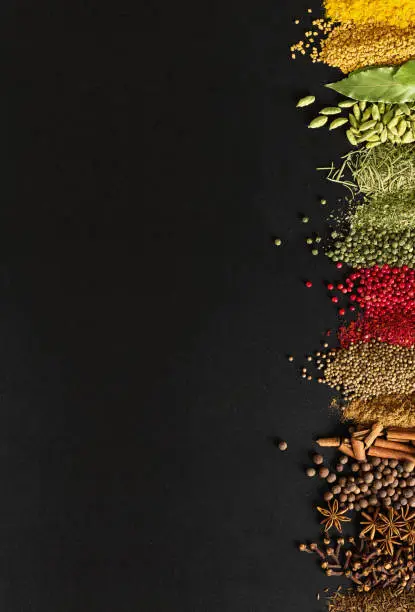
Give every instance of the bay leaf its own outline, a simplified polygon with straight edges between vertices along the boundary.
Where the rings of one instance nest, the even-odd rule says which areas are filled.
[[[415,84],[415,60],[410,60],[398,68],[394,76],[395,80],[397,80],[401,83],[406,84]]]
[[[338,82],[327,84],[326,86],[352,99],[372,102],[401,103],[415,100],[415,79],[411,80],[408,77],[413,69],[411,65],[401,73],[402,79],[409,82],[402,82],[395,77],[396,73],[404,68],[405,65],[400,68],[395,67],[372,67],[365,70],[360,70],[350,74],[348,77]]]

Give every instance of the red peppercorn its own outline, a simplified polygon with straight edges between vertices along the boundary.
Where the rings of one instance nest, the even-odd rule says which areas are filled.
[[[307,281],[306,280],[305,285],[307,288],[311,288],[312,287],[312,283],[311,281]]]
[[[337,262],[336,264],[336,268],[341,269],[343,266],[344,265],[340,262]]]
[[[339,300],[337,296],[333,296],[331,299],[332,302],[334,303],[338,303]]]
[[[339,315],[344,316],[346,312],[347,311],[343,308],[342,308],[338,310],[339,314]]]
[[[334,285],[330,283],[327,285],[327,289],[331,291],[334,289]]]

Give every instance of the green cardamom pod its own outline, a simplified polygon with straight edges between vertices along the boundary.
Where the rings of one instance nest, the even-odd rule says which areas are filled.
[[[392,126],[391,128],[388,124],[387,128],[390,133],[394,136],[396,137],[398,136],[398,132],[396,126]]]
[[[353,107],[353,113],[357,121],[360,121],[361,115],[361,113],[358,102]]]
[[[400,118],[399,116],[395,116],[392,120],[389,121],[387,125],[391,129],[397,126],[400,120]]]
[[[375,104],[373,104],[371,108],[371,113],[373,120],[379,121],[380,119],[380,112],[378,106]]]
[[[360,130],[352,127],[350,127],[351,132],[355,135],[358,136],[362,135],[361,134]]]
[[[373,130],[366,131],[362,136],[363,139],[365,140],[369,140],[371,137],[376,135],[377,138],[379,138],[377,131],[372,129]]]
[[[407,123],[405,119],[401,120],[398,126],[397,125],[398,136],[401,137],[402,137],[404,133],[405,133],[407,128]]]
[[[358,104],[361,112],[363,112],[365,109],[367,104],[366,101],[360,101]]]
[[[366,108],[363,113],[362,116],[361,121],[364,122],[368,120],[371,116],[372,115],[371,108]]]
[[[403,103],[399,105],[400,109],[402,110],[405,115],[410,115],[410,110],[409,106],[405,103]]]
[[[394,113],[395,117],[399,117],[403,115],[404,113],[404,111],[398,107],[396,107],[396,110],[395,108]]]
[[[393,111],[391,109],[384,114],[382,118],[382,122],[386,125],[393,119],[394,115]]]
[[[318,112],[322,115],[336,115],[342,112],[341,108],[337,107],[327,107]]]
[[[387,129],[385,131],[384,129],[380,135],[380,139],[382,143],[384,143],[386,142],[388,138],[388,134]]]
[[[413,142],[414,141],[414,137],[411,131],[407,131],[403,136],[402,139],[402,143],[407,144],[409,144]]]
[[[384,131],[385,127],[382,123],[383,122],[379,122],[381,121],[377,122],[376,127],[377,132],[380,134]]]
[[[376,127],[377,122],[376,120],[372,120],[361,124],[360,126],[360,130],[362,131],[371,130],[375,125]]]
[[[371,149],[375,147],[380,145],[381,144],[380,140],[379,142],[369,142],[366,144],[366,148],[369,149]]]
[[[311,121],[308,127],[313,129],[322,127],[323,126],[327,123],[328,119],[328,117],[326,116],[319,116],[317,117]]]
[[[379,111],[382,116],[385,112],[385,104],[386,103],[383,102],[379,103]]]
[[[350,113],[349,116],[349,121],[352,127],[355,127],[353,128],[358,129],[358,122],[355,117],[354,114]]]
[[[337,105],[341,108],[349,108],[355,105],[355,100],[345,99],[347,100],[343,100]]]
[[[346,131],[346,135],[350,143],[354,146],[358,145],[357,144],[357,141],[355,137],[355,136],[351,130],[352,129],[350,129]]]
[[[348,119],[343,117],[340,117],[335,119],[330,123],[329,130],[333,130],[345,124],[346,123],[348,123]]]
[[[314,103],[316,98],[312,95],[308,95],[308,96],[301,98],[297,103],[296,107],[298,108],[305,107]]]
[[[378,134],[375,134],[365,139],[369,142],[376,142],[380,141],[380,138]]]

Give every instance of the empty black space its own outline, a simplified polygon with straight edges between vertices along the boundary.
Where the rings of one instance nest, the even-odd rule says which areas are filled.
[[[340,274],[322,255],[314,258],[303,244],[306,236],[325,227],[320,196],[332,201],[340,195],[315,171],[345,151],[343,135],[305,129],[315,111],[294,109],[297,98],[310,92],[329,102],[332,94],[321,85],[339,74],[303,59],[291,62],[289,47],[309,25],[294,25],[310,5],[317,16],[319,3],[275,0],[205,2],[4,0],[0,12],[0,147],[2,195],[0,205],[0,607],[3,612],[294,612],[322,610],[315,594],[328,583],[315,560],[296,551],[297,542],[319,536],[315,505],[320,485],[303,477],[315,435],[331,434],[338,420],[328,409],[328,389],[300,378],[303,355],[319,348],[324,331],[337,325],[337,315],[327,297],[323,282]],[[274,439],[287,439],[289,450],[281,454]],[[307,227],[298,220],[305,213],[311,218]],[[282,237],[282,247],[272,246],[274,236]],[[304,288],[306,278],[314,281],[313,289]],[[293,365],[286,360],[289,352],[297,357]]]

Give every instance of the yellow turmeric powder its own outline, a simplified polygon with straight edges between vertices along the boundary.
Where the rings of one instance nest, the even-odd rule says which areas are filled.
[[[325,0],[324,4],[327,17],[334,21],[341,22],[352,21],[359,24],[372,23],[380,23],[401,28],[406,28],[415,24],[415,0]]]

